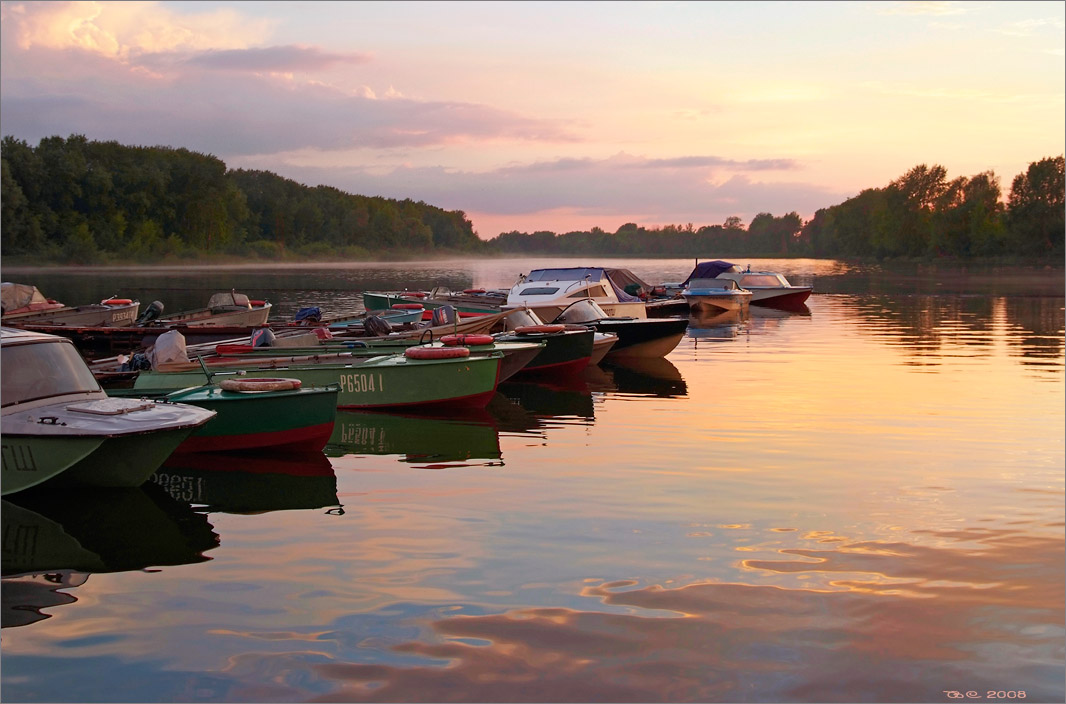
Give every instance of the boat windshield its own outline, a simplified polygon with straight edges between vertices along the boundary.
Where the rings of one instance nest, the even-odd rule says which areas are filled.
[[[531,287],[522,290],[518,295],[551,295],[557,293],[559,289],[554,287]]]
[[[741,277],[741,285],[747,288],[754,287],[780,287],[784,285],[782,281],[775,275],[769,274],[749,274]]]
[[[3,347],[0,374],[2,378],[2,406],[6,407],[39,399],[70,394],[99,392],[101,388],[75,347],[67,342],[61,340],[56,342],[46,341]]]

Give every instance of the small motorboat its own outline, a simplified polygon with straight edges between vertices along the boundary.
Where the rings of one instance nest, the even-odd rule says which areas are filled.
[[[131,299],[112,297],[103,300],[97,304],[70,306],[46,297],[33,285],[4,282],[0,284],[0,300],[2,304],[2,320],[4,325],[21,327],[31,325],[69,326],[74,327],[124,327],[132,325],[138,316],[139,302]]]
[[[698,311],[717,310],[746,312],[752,298],[752,292],[742,288],[733,279],[690,279],[682,290],[681,295],[689,305],[690,309]]]
[[[138,487],[197,429],[215,417],[215,412],[182,403],[157,403],[152,400],[109,398],[69,339],[10,328],[0,328],[0,345],[3,398],[0,407],[0,433],[2,437],[2,495],[9,495],[35,486],[64,487],[71,486]]]
[[[750,266],[745,270],[732,263],[720,260],[698,262],[686,280],[680,283],[664,284],[664,290],[678,292],[694,279],[726,279],[735,281],[739,287],[753,293],[749,302],[753,305],[792,310],[803,310],[812,290],[812,286],[798,286],[790,284],[784,275],[776,272],[752,271]]]
[[[140,325],[165,326],[177,325],[198,326],[261,326],[267,323],[272,304],[267,301],[250,299],[246,294],[231,291],[212,294],[206,307],[162,316],[161,310],[150,318],[148,309],[137,321]],[[153,306],[159,303],[153,301]]]

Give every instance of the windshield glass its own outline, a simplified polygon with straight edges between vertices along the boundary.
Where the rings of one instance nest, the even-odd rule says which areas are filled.
[[[525,296],[526,295],[549,295],[557,293],[559,289],[554,287],[530,287],[522,290],[519,295]]]
[[[744,275],[741,280],[741,284],[746,287],[779,287],[783,285],[781,281],[774,275]]]
[[[0,368],[3,407],[34,400],[68,394],[100,391],[100,386],[74,346],[61,340],[54,342],[49,341],[3,347]]]

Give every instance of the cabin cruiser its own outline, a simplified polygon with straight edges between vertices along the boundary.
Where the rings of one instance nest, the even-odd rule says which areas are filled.
[[[716,279],[695,278],[689,280],[683,289],[681,294],[692,310],[700,311],[719,310],[746,312],[753,296],[752,292],[740,287],[736,281],[729,279]]]
[[[698,263],[685,281],[677,284],[665,284],[667,290],[680,289],[694,279],[726,279],[735,281],[743,289],[751,291],[751,304],[793,310],[801,309],[812,292],[812,286],[794,286],[781,274],[776,272],[752,271],[750,266],[745,270],[734,264],[720,260]]]
[[[606,316],[626,316],[639,319],[648,318],[645,302],[638,295],[639,290],[651,288],[627,269],[595,267],[566,267],[533,270],[527,275],[522,275],[509,291],[503,309],[530,308],[543,320],[552,321],[576,300],[589,299],[595,302],[604,312]]]
[[[583,298],[570,303],[552,322],[573,325],[587,325],[602,333],[611,333],[617,335],[617,341],[607,354],[607,358],[640,357],[664,357],[676,347],[683,337],[688,325],[688,318],[647,318],[611,316],[592,298]]]

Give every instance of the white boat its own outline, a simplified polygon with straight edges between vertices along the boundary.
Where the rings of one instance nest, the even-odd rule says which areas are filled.
[[[648,318],[644,300],[634,294],[627,292],[625,288],[650,290],[650,286],[626,269],[597,267],[566,267],[533,270],[527,275],[521,276],[508,292],[507,299],[502,309],[530,308],[543,320],[552,321],[571,304],[580,299],[591,299],[610,317],[624,316],[634,318]]]
[[[153,302],[137,322],[141,324],[150,324],[154,326],[180,325],[195,326],[261,326],[266,324],[272,307],[271,302],[260,300],[252,300],[244,294],[231,291],[212,294],[206,308],[185,311],[168,315],[161,315],[161,311],[153,311],[156,305],[160,310],[163,306],[157,302]]]
[[[734,281],[730,279],[701,279],[690,279],[682,290],[682,295],[691,309],[697,311],[718,310],[746,312],[753,296],[752,292],[742,288]]]
[[[0,329],[2,400],[0,407],[0,443],[2,447],[2,469],[0,487],[4,496],[35,487],[101,486],[132,487],[142,484],[190,434],[216,416],[216,412],[184,404],[108,397],[71,341],[67,338],[4,327]]]
[[[97,304],[70,306],[46,297],[33,285],[4,282],[0,285],[0,304],[2,308],[2,320],[5,325],[32,326],[37,325],[81,327],[125,327],[133,324],[138,315],[139,301],[114,297],[103,300]]]
[[[789,310],[801,310],[805,308],[805,302],[812,293],[812,287],[791,285],[784,275],[776,272],[752,271],[750,265],[744,271],[737,265],[720,260],[705,262],[699,262],[686,280],[678,284],[665,284],[667,290],[683,288],[691,279],[707,279],[712,278],[733,280],[742,288],[752,292],[750,303],[754,305],[779,308]]]

